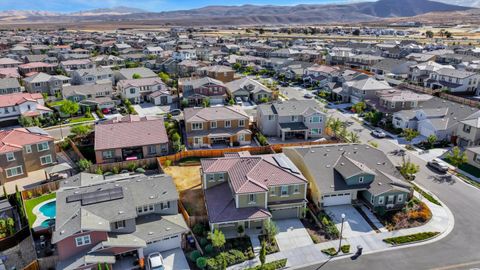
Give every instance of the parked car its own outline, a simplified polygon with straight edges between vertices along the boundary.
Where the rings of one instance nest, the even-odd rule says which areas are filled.
[[[289,85],[289,83],[287,82],[282,82],[281,85],[283,87],[288,87]]]
[[[378,128],[377,128],[371,132],[372,136],[379,138],[384,138],[386,137],[386,133],[382,130]]]
[[[169,110],[169,114],[171,114],[173,116],[177,116],[181,114],[181,110],[177,109],[175,109],[170,111]]]
[[[434,159],[428,162],[427,163],[428,166],[442,173],[447,173],[449,166],[444,162],[438,159]]]
[[[147,265],[147,269],[152,270],[164,270],[165,268],[163,259],[162,255],[158,252],[155,252],[148,255]]]
[[[106,108],[103,108],[102,111],[103,114],[109,114],[110,113],[110,109]]]
[[[243,104],[243,102],[241,98],[240,97],[236,97],[235,100],[237,105],[238,105],[242,106]]]
[[[304,96],[304,98],[309,99],[315,98],[314,97],[314,95],[310,93],[306,93]]]

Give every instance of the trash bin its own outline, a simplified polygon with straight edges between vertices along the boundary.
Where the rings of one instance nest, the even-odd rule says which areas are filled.
[[[357,255],[361,255],[363,250],[363,247],[360,245],[358,245],[357,248],[357,252],[356,253]]]

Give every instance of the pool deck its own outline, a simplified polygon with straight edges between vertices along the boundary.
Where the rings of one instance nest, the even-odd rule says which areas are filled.
[[[35,206],[32,210],[33,214],[36,215],[36,219],[32,226],[33,230],[34,229],[41,226],[42,223],[47,220],[52,219],[51,217],[48,217],[43,214],[40,210],[40,208],[44,205],[53,201],[56,201],[56,198],[54,198],[45,201]],[[53,218],[55,218],[54,216]]]

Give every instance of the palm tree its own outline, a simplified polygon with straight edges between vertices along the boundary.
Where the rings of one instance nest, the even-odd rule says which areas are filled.
[[[330,118],[327,122],[327,127],[330,128],[331,132],[332,132],[334,137],[337,138],[337,136],[343,125],[343,123],[340,119],[336,118]]]
[[[359,143],[360,141],[359,136],[358,134],[354,132],[350,132],[349,134],[348,132],[347,140],[351,143]]]

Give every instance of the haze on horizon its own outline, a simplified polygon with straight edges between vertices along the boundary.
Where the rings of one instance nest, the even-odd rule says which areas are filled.
[[[241,5],[245,4],[266,5],[286,5],[309,4],[342,4],[356,2],[360,2],[363,0],[274,0],[240,0],[227,2],[218,0],[137,0],[133,3],[132,0],[107,0],[103,1],[89,0],[45,0],[41,1],[23,0],[0,0],[0,11],[11,10],[28,10],[58,12],[67,13],[102,8],[111,8],[121,6],[136,8],[156,12],[161,11],[182,10],[214,5]],[[480,6],[480,0],[438,0],[436,1],[452,4],[456,4],[466,6]]]

